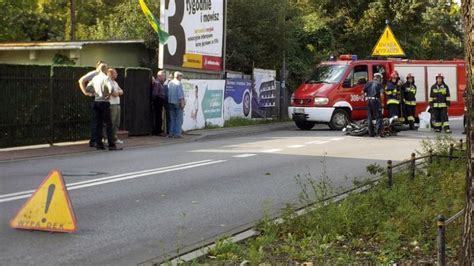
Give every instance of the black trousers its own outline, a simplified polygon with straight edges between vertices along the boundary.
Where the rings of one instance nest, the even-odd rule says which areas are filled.
[[[152,104],[153,102],[154,118],[154,122],[153,129],[152,133],[155,135],[161,134],[165,132],[163,129],[163,111],[165,111],[166,117],[167,119],[168,117],[168,111],[167,113],[168,106],[167,102],[165,99],[157,97],[153,99]],[[166,122],[167,127],[168,125],[168,118]]]
[[[389,111],[389,117],[392,118],[396,116],[398,117],[399,115],[399,104],[388,104],[387,107]]]
[[[105,122],[106,131],[108,142],[109,147],[115,147],[112,125],[111,117],[110,104],[109,102],[105,102],[95,101],[94,104],[94,112],[96,117],[96,121],[97,141],[97,147],[104,146],[102,141],[103,137],[103,127]]]
[[[383,134],[383,117],[381,104],[379,99],[369,99],[368,102],[368,129],[369,135],[373,137],[373,136]],[[373,123],[374,119],[376,121],[375,125],[375,129]]]
[[[95,105],[94,97],[91,97],[91,110],[92,114],[91,119],[91,126],[90,124],[91,129],[90,140],[90,144],[96,145],[98,137],[97,136],[97,132],[96,128],[97,120],[96,113],[94,109],[94,103]]]
[[[448,114],[448,112],[447,107],[443,107],[441,108],[433,108],[433,114],[435,119],[434,128],[437,129],[445,128],[449,129]]]
[[[416,109],[416,105],[406,105],[405,103],[404,108],[405,112],[404,114],[408,121],[409,122],[414,122],[415,120]]]

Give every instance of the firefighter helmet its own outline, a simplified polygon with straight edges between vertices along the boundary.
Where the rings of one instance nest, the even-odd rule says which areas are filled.
[[[438,73],[436,77],[436,78],[440,77],[444,79],[444,77],[443,73]]]
[[[399,75],[397,71],[395,71],[391,73],[390,78],[390,79],[399,78]]]
[[[414,80],[414,77],[412,73],[408,73],[406,77],[406,79],[413,78]]]
[[[381,80],[383,79],[383,77],[381,73],[375,73],[374,76],[374,78],[377,78]]]

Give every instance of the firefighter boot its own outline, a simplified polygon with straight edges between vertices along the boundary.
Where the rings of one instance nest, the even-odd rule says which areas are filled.
[[[451,131],[449,125],[443,127],[444,131],[444,132],[449,134],[453,132]]]
[[[409,121],[409,126],[410,130],[414,130],[415,128],[414,121]]]

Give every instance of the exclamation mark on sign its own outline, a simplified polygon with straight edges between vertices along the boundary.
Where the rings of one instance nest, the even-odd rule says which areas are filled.
[[[48,213],[51,202],[55,189],[55,185],[54,184],[50,184],[52,185],[49,185],[48,190],[47,198],[46,200],[45,211],[44,211],[46,215]],[[46,218],[44,218],[41,220],[44,224],[46,222]]]

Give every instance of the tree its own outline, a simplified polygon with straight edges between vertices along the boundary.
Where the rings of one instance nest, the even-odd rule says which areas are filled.
[[[460,265],[470,265],[473,260],[472,255],[473,241],[473,234],[472,227],[474,219],[473,200],[473,163],[472,156],[474,153],[474,134],[472,126],[474,125],[473,103],[474,69],[474,24],[473,20],[474,14],[474,8],[472,0],[463,0],[462,6],[464,26],[466,70],[467,78],[468,101],[467,105],[468,109],[468,121],[466,138],[467,148],[467,153],[466,192],[466,196],[462,239],[460,257]]]

